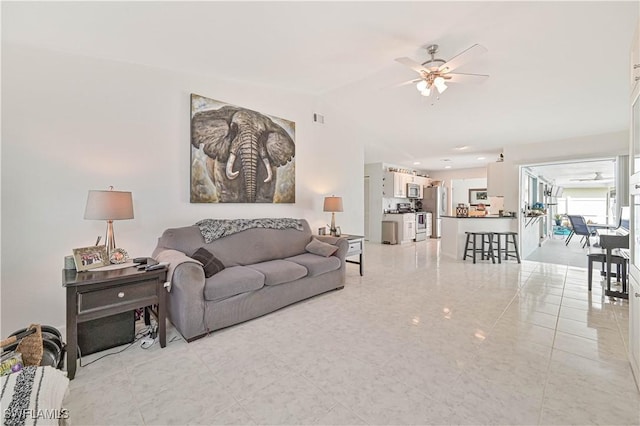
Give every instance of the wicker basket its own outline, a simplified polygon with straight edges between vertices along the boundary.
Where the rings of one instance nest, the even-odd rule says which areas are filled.
[[[21,336],[22,333],[1,341],[0,346],[4,347],[12,344],[19,340],[18,344],[15,351],[21,353],[24,366],[39,366],[42,360],[43,354],[43,341],[41,327],[39,324],[32,324],[24,333],[24,337]]]

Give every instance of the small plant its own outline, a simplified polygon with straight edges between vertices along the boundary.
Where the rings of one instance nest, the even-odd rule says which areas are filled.
[[[560,214],[555,214],[554,217],[555,223],[558,227],[559,226],[562,224],[562,220],[564,215]]]

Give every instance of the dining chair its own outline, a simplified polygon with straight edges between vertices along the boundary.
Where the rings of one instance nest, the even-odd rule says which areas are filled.
[[[582,236],[581,242],[583,243],[582,248],[585,248],[586,246],[590,247],[590,236],[594,235],[595,231],[588,226],[583,216],[577,215],[567,215],[572,227],[572,231],[565,243],[565,245],[568,245],[573,235],[578,235]]]

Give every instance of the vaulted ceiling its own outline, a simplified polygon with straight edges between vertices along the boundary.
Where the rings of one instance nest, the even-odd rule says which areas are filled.
[[[450,158],[454,167],[480,166],[495,159],[504,146],[620,131],[628,129],[629,49],[639,14],[637,2],[514,2],[54,2],[2,2],[2,41],[188,72],[194,72],[318,96],[361,128],[367,162],[381,161],[427,169],[443,168],[443,158]],[[452,84],[437,102],[421,96],[413,85],[397,86],[417,75],[413,71],[395,62],[394,58],[406,56],[422,62],[428,58],[422,46],[435,43],[440,45],[439,56],[447,60],[477,42],[487,48],[489,52],[457,69],[461,72],[491,75],[482,85]],[[464,151],[454,150],[461,145],[470,147]]]

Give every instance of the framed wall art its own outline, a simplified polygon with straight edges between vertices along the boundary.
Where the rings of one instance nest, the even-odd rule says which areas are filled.
[[[77,271],[79,272],[88,270],[108,265],[110,264],[105,245],[93,246],[73,249],[73,255]]]
[[[191,135],[190,202],[195,203],[295,203],[295,123],[291,121],[193,94],[191,98]]]
[[[478,188],[476,189],[469,189],[469,204],[473,206],[477,206],[479,204],[483,204],[488,207],[489,201],[487,190],[486,188]]]

